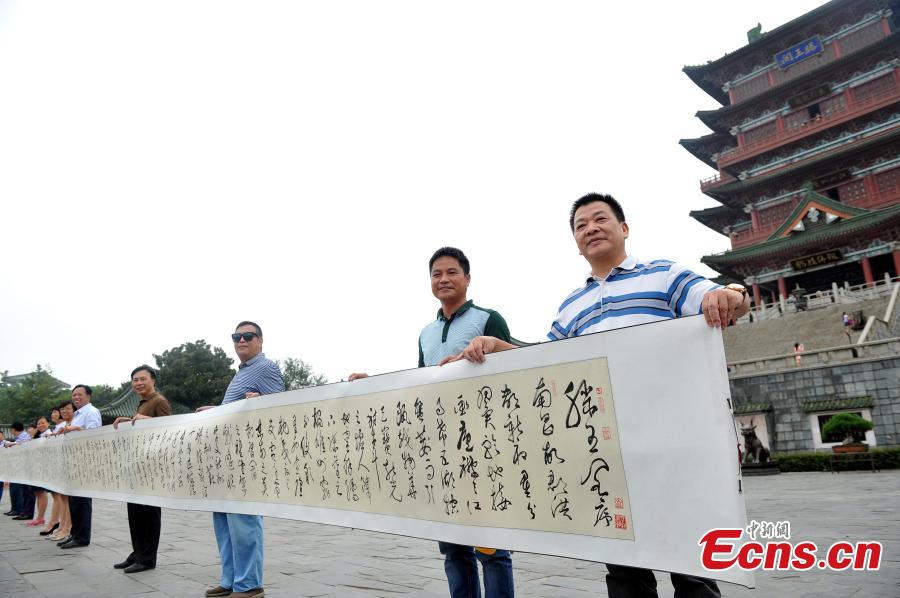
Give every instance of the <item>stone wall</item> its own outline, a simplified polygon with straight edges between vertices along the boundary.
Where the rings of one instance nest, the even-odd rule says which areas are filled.
[[[893,338],[900,336],[900,298],[898,298],[898,291],[900,291],[900,284],[896,284],[884,314],[879,314],[872,318],[873,321],[867,324],[867,330],[861,338],[859,342],[872,341]]]
[[[874,405],[870,407],[877,447],[900,447],[900,355],[886,358],[845,362],[838,365],[805,368],[731,378],[730,382],[733,402],[736,410],[743,405],[765,403],[772,403],[772,410],[766,416],[773,452],[805,451],[814,450],[813,434],[809,420],[809,413],[803,409],[803,404],[814,401],[838,400],[870,396]]]

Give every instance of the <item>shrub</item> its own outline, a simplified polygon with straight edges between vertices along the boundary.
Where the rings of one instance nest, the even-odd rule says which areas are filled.
[[[841,441],[846,442],[849,438],[856,442],[860,442],[864,440],[865,433],[873,428],[873,423],[854,413],[839,413],[830,418],[825,424],[822,429],[823,441],[830,442],[837,442]]]
[[[781,472],[790,472],[825,471],[829,469],[829,461],[832,455],[830,452],[805,452],[801,453],[777,453],[772,456]],[[874,459],[876,469],[900,469],[900,448],[876,449],[869,451]],[[841,466],[841,470],[870,469],[870,464],[862,462],[849,462]]]

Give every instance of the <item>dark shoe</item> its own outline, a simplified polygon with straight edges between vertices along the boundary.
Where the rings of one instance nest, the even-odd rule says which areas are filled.
[[[224,597],[232,595],[232,591],[230,588],[226,588],[220,585],[206,589],[205,596],[209,598]]]
[[[69,542],[72,538],[71,534],[63,538],[59,541],[57,542],[57,546],[61,546],[64,544]]]
[[[73,539],[65,543],[60,546],[61,549],[68,549],[78,547],[85,547],[90,544]]]
[[[230,598],[264,598],[264,589],[261,587],[252,589],[242,592],[234,592],[230,594]]]
[[[27,515],[23,514],[21,514],[16,516],[15,517],[14,515],[13,520],[20,520],[33,519]]]
[[[124,569],[124,573],[135,573],[153,569],[156,567],[150,566],[139,563],[133,563]]]
[[[127,560],[124,561],[119,563],[117,563],[112,566],[116,569],[124,569],[134,564],[133,561]]]
[[[19,514],[18,512],[11,510],[6,512],[5,511],[4,515],[9,516],[18,516]]]
[[[50,530],[45,531],[41,531],[40,530],[39,535],[43,536],[47,536],[52,535],[58,528],[60,523],[56,523]]]

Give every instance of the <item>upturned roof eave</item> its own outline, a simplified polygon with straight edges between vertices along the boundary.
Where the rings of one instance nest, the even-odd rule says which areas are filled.
[[[699,210],[690,211],[689,216],[693,218],[708,228],[722,235],[727,236],[714,220],[724,216],[733,216],[734,210],[728,206],[723,205]]]
[[[682,70],[697,86],[720,104],[724,106],[728,104],[730,99],[727,93],[717,86],[711,81],[705,78],[706,71],[697,70],[702,67],[685,66]]]
[[[706,144],[716,140],[720,139],[724,136],[716,132],[699,138],[685,139],[681,139],[678,143],[696,158],[717,171],[717,165],[712,159],[712,153],[706,148]]]
[[[732,104],[725,102],[722,107],[712,110],[699,111],[695,114],[704,124],[714,130],[724,128],[719,120],[732,114],[753,106],[768,99],[772,96],[796,88],[800,88],[811,80],[820,79],[827,70],[833,70],[840,67],[879,51],[885,47],[890,47],[897,38],[898,32],[892,32],[891,34],[874,43],[859,50],[838,58],[795,79],[786,81],[759,94],[751,96],[738,103]]]
[[[721,68],[731,61],[742,57],[758,49],[764,44],[778,37],[786,34],[818,18],[832,10],[839,8],[844,4],[849,4],[855,0],[834,0],[816,8],[763,34],[756,40],[705,64],[684,66],[682,70],[693,80],[706,76],[710,71]]]

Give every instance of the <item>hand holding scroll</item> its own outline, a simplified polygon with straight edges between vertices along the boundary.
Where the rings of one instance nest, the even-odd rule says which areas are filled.
[[[702,312],[709,327],[726,328],[731,321],[744,315],[749,309],[749,299],[738,292],[723,287],[709,292],[703,297],[702,306]]]
[[[462,352],[456,355],[448,357],[441,361],[439,365],[444,365],[448,363],[464,359],[474,363],[483,363],[487,354],[517,348],[515,345],[491,336],[479,336],[474,338]]]

